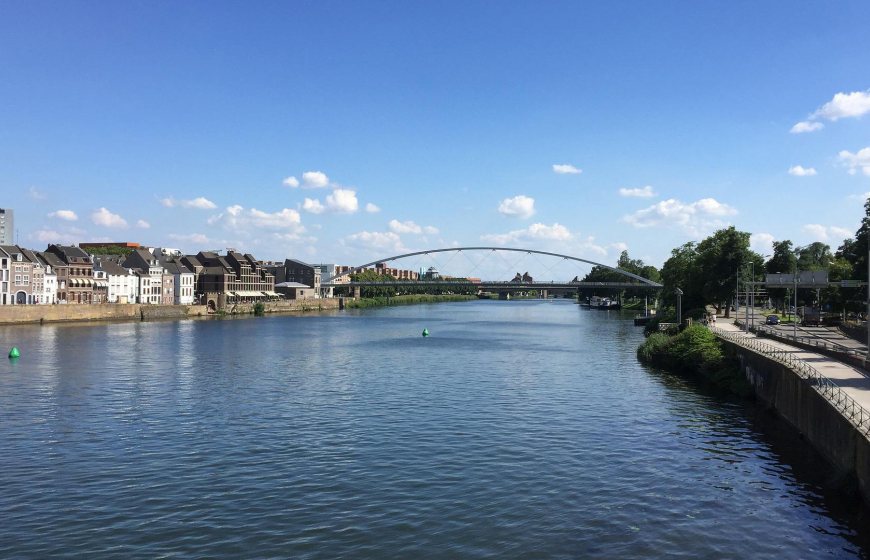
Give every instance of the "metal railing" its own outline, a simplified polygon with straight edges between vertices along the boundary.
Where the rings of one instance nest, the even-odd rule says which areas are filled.
[[[799,343],[818,348],[822,348],[836,353],[863,358],[867,353],[865,350],[853,348],[828,340],[814,336],[795,336],[781,331],[764,326],[757,326],[754,330],[780,340],[792,340]]]
[[[728,331],[711,326],[710,330],[721,338],[765,356],[786,366],[796,373],[836,408],[840,412],[866,437],[870,440],[870,413],[852,398],[841,388],[804,360],[794,355],[796,349],[778,347],[767,343],[756,337],[746,335],[740,332]]]

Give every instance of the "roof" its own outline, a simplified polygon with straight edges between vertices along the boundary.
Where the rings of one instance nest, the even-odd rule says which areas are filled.
[[[70,257],[89,258],[89,254],[80,248],[75,246],[71,246],[55,245],[67,258]]]
[[[167,262],[163,265],[166,272],[172,274],[191,274],[193,272],[180,263],[172,261],[173,262]]]
[[[68,265],[55,254],[46,250],[45,252],[37,252],[38,256],[48,265],[54,267],[65,267]]]
[[[98,259],[95,263],[95,269],[105,271],[108,275],[117,276],[129,276],[129,273],[127,269],[110,260],[102,259]]]
[[[275,284],[275,288],[299,288],[314,289],[307,285],[296,282],[283,282],[278,284]]]
[[[292,263],[306,267],[311,268],[313,268],[313,265],[294,259],[287,258],[286,260],[285,258],[285,264],[288,263]]]

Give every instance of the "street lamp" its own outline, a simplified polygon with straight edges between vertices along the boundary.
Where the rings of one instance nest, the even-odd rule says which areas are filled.
[[[681,319],[681,296],[683,295],[683,291],[679,288],[676,288],[674,292],[677,297],[677,305],[676,309],[677,313],[677,325],[678,330],[682,322]]]

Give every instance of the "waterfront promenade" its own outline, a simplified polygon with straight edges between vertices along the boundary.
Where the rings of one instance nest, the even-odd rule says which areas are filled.
[[[745,332],[731,320],[719,318],[716,326],[723,331],[762,341],[769,346],[789,353],[792,358],[805,362],[816,370],[823,376],[829,379],[858,404],[866,410],[870,411],[870,377],[861,370],[836,359],[822,354],[794,346],[772,338],[760,337],[751,332]]]

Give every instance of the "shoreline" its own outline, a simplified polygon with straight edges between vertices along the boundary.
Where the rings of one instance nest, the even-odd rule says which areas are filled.
[[[163,320],[214,319],[248,316],[257,316],[253,303],[233,305],[209,314],[207,307],[202,305],[103,304],[91,305],[30,305],[0,306],[0,326],[59,324],[79,324]],[[349,298],[330,298],[273,302],[263,302],[263,315],[285,314],[289,315],[330,312],[346,309],[362,309],[366,308],[478,300],[474,296],[412,295],[387,298],[367,298],[354,300]]]

